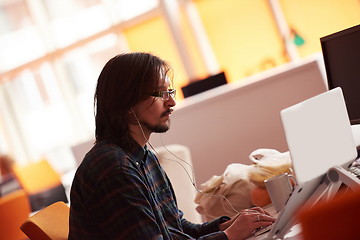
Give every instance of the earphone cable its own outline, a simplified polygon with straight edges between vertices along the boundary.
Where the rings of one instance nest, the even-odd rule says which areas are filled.
[[[173,161],[180,165],[185,171],[190,181],[197,192],[205,196],[214,197],[221,197],[228,203],[230,207],[235,213],[239,213],[239,211],[235,209],[235,208],[231,203],[224,195],[220,194],[212,194],[206,193],[200,190],[196,185],[195,180],[195,176],[193,166],[192,168],[191,164],[177,156],[168,149],[165,145],[162,138],[162,134],[160,134],[160,138],[162,145],[167,152],[176,158],[181,161],[181,162],[177,161],[173,159],[165,158],[163,159]],[[190,167],[192,174],[192,178],[189,173],[183,165],[180,163],[182,162],[188,165]],[[158,154],[154,148],[150,145],[154,151],[154,152]]]
[[[160,135],[161,143],[164,148],[166,151],[177,159],[181,161],[182,162],[176,161],[178,160],[163,157],[163,159],[167,160],[172,161],[178,164],[183,168],[187,175],[191,183],[197,192],[205,196],[214,197],[221,197],[228,203],[230,207],[234,212],[238,214],[239,212],[240,211],[236,210],[229,200],[223,195],[219,194],[211,194],[202,192],[196,185],[195,181],[195,177],[194,170],[190,163],[189,163],[182,159],[177,156],[168,149],[163,142],[162,135],[161,133]],[[159,154],[146,137],[141,124],[139,120],[133,110],[131,108],[131,111],[133,114],[139,126],[143,136],[146,141],[146,142],[150,147],[156,154],[159,158]],[[186,164],[190,167],[191,171],[191,176],[190,174],[182,163]]]

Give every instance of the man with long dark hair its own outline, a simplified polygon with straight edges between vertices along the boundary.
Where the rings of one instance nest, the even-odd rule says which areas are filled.
[[[170,182],[154,153],[147,148],[148,139],[153,132],[159,133],[168,131],[170,124],[170,117],[175,105],[175,91],[172,86],[171,69],[167,63],[152,54],[144,53],[130,53],[118,55],[109,60],[103,69],[99,77],[94,98],[96,127],[96,142],[92,149],[87,153],[77,171],[71,188],[70,225],[69,239],[124,239],[128,240],[169,239],[244,239],[252,234],[258,228],[271,224],[275,220],[258,207],[242,211],[234,218],[221,217],[211,222],[200,224],[193,224],[182,217],[182,213],[177,207],[175,195]]]

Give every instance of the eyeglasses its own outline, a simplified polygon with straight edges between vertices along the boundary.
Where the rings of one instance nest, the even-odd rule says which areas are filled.
[[[169,100],[170,96],[175,99],[176,91],[175,89],[169,89],[168,91],[164,91],[152,93],[150,95],[155,97],[159,97],[163,99],[165,101]]]

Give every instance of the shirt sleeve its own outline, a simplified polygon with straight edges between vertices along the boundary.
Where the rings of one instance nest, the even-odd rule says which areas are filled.
[[[230,218],[226,216],[222,216],[209,222],[207,222],[200,224],[195,224],[188,221],[186,219],[182,218],[182,226],[185,233],[199,240],[226,240],[228,239],[226,235],[223,231],[220,231],[219,227],[220,223],[226,222],[226,221],[230,220]]]

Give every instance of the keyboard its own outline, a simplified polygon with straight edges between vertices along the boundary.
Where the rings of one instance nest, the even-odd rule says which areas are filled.
[[[255,231],[254,236],[256,237],[271,230],[273,226],[273,224],[272,224],[270,225],[269,225],[265,227],[259,228],[259,229]]]
[[[349,169],[349,171],[353,174],[358,178],[360,179],[360,159],[356,159],[358,160],[355,160],[352,164]]]

